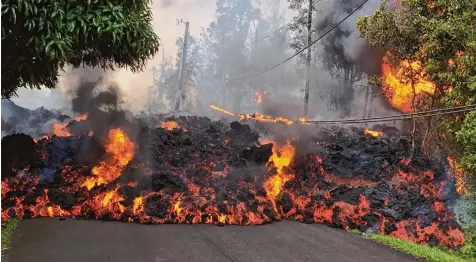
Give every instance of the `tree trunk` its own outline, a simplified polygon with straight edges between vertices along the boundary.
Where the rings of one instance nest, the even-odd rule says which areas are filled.
[[[414,155],[415,151],[415,139],[416,123],[416,119],[414,115],[413,117],[413,122],[412,120],[413,125],[412,134],[411,133],[412,147],[412,156]],[[413,93],[412,102],[412,112],[414,113],[416,112],[415,103],[416,96],[416,92],[413,79],[411,81],[411,85]]]
[[[189,30],[189,22],[185,22],[186,28],[185,30],[183,44],[181,61],[179,73],[178,86],[179,93],[178,94],[176,102],[175,109],[176,112],[180,110],[181,101],[183,103],[184,103],[186,98],[185,91],[183,85],[183,75],[184,67],[186,63],[187,47],[188,38]]]
[[[367,108],[369,108],[370,98],[370,92],[371,87],[369,84],[366,89],[365,97],[365,101],[363,113],[363,118],[367,118],[368,113],[369,115],[368,111],[371,111]],[[364,123],[365,127],[369,126],[368,125],[368,123]]]
[[[429,135],[431,131],[432,125],[432,118],[430,115],[427,120],[427,130],[424,137],[422,144],[422,149],[425,150],[427,140]],[[431,111],[434,107],[435,101],[435,95],[433,95],[432,98],[432,102],[430,108]]]

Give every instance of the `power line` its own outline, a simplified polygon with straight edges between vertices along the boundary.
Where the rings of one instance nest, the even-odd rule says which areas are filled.
[[[377,117],[367,118],[352,119],[334,120],[325,120],[305,121],[308,122],[331,123],[353,122],[368,121],[372,121],[374,120],[381,121],[386,119],[390,119],[390,121],[394,121],[396,117],[398,119],[397,120],[401,118],[405,119],[414,117],[415,116],[427,115],[429,114],[442,112],[446,111],[459,110],[469,109],[472,110],[476,109],[476,104],[473,104],[469,105],[461,106],[431,110],[412,113],[401,114],[390,116]]]
[[[402,120],[418,118],[422,118],[434,116],[448,115],[451,114],[467,112],[471,111],[476,110],[476,105],[473,105],[473,107],[464,109],[447,111],[443,112],[438,112],[431,114],[427,114],[417,115],[406,117],[399,117],[382,119],[355,121],[343,121],[339,122],[319,121],[304,121],[308,123],[319,124],[356,124],[363,123],[382,122],[397,121]]]
[[[434,116],[444,115],[458,113],[467,112],[471,111],[476,110],[476,104],[472,104],[470,105],[462,106],[431,110],[405,114],[401,114],[390,116],[368,118],[336,120],[330,120],[296,121],[285,119],[287,121],[295,123],[302,123],[325,124],[351,124],[360,123],[381,122],[403,120],[407,119],[420,118]],[[249,116],[245,119],[254,120],[261,120],[245,114],[238,114],[232,113],[236,116]]]
[[[289,61],[303,52],[319,41],[326,36],[332,31],[339,26],[346,20],[351,16],[365,4],[370,0],[364,0],[361,4],[352,11],[345,17],[335,25],[319,37],[313,41],[305,47],[286,59],[279,63],[263,71],[248,75],[239,77],[229,78],[224,78],[214,77],[218,79],[229,80],[240,80],[249,78],[254,77],[260,75],[280,66],[281,65]]]

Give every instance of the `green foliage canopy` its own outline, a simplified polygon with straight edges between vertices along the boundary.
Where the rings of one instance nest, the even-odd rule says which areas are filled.
[[[68,64],[77,67],[81,65],[94,67],[98,66],[104,69],[116,67],[128,67],[134,72],[143,69],[148,59],[152,58],[159,48],[159,38],[154,32],[151,24],[152,20],[152,14],[149,0],[48,0],[4,0],[1,7],[2,21],[1,42],[2,40],[2,97],[7,98],[16,95],[16,91],[19,87],[42,88],[55,88],[57,81],[58,71]]]

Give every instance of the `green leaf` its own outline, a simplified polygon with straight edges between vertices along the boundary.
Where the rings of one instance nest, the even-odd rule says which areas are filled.
[[[56,42],[53,40],[52,40],[46,45],[45,50],[45,52],[47,53],[51,52],[50,51],[51,46]]]
[[[68,20],[72,20],[73,19],[77,16],[75,12],[77,10],[73,9],[71,10],[67,13],[66,17]]]
[[[13,19],[13,23],[16,24],[16,12],[14,8],[11,8]]]
[[[76,21],[73,20],[69,22],[68,25],[68,31],[72,32],[73,30],[74,32],[75,26]]]
[[[50,53],[49,51],[49,57],[50,61],[53,61],[55,58],[55,51],[51,51]]]

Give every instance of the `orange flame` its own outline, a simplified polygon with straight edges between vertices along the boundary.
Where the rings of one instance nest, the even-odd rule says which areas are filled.
[[[282,117],[275,117],[262,115],[258,113],[252,114],[253,115],[245,114],[237,114],[218,107],[211,105],[210,108],[231,116],[239,116],[241,121],[242,120],[255,120],[260,122],[269,123],[282,123],[289,126],[290,125],[294,124],[295,122],[289,119]],[[307,125],[309,125],[309,124],[305,118],[299,118],[299,123]]]
[[[456,167],[456,163],[454,159],[451,157],[449,155],[447,159],[454,176],[456,184],[456,189],[457,193],[461,196],[464,196],[468,194],[468,190],[464,182],[464,173],[463,169],[459,168]]]
[[[235,114],[231,112],[224,109],[222,109],[214,105],[210,105],[210,109],[211,108],[218,111],[231,116],[235,116]]]
[[[435,84],[430,82],[425,79],[425,72],[421,69],[422,65],[419,61],[415,61],[411,62],[406,60],[401,61],[396,73],[395,75],[394,72],[387,56],[390,54],[388,54],[382,58],[382,76],[384,87],[384,92],[389,98],[392,105],[402,111],[407,113],[412,111],[413,90],[409,79],[404,75],[405,71],[412,70],[415,76],[414,82],[415,96],[417,97],[424,94],[433,94],[435,91]]]
[[[129,139],[122,129],[110,129],[108,137],[108,142],[106,146],[106,152],[111,154],[112,159],[108,163],[102,162],[97,166],[92,169],[92,173],[94,176],[87,179],[83,184],[83,186],[86,186],[89,190],[95,186],[107,183],[119,177],[123,169],[129,162],[133,158],[134,152],[134,144]]]
[[[173,121],[168,121],[160,123],[160,127],[170,131],[179,127],[177,122]]]
[[[255,120],[260,122],[269,123],[282,123],[289,126],[290,125],[291,125],[295,122],[291,120],[283,117],[277,117],[265,116],[258,113],[256,113],[252,115],[242,114],[240,114],[240,120],[245,120],[250,119]]]
[[[133,200],[133,213],[137,215],[139,212],[143,211],[143,197],[138,197]]]
[[[219,215],[219,222],[224,224],[226,221],[226,216],[224,214],[220,214],[222,215]]]
[[[86,113],[84,114],[79,116],[74,119],[77,121],[83,121],[87,119],[88,117],[88,113]]]
[[[67,124],[61,123],[57,123],[53,124],[53,132],[56,136],[61,137],[66,137],[71,136],[71,132],[70,134],[66,129]]]
[[[268,162],[271,163],[271,161],[276,169],[277,174],[270,177],[265,181],[264,188],[269,198],[272,202],[276,210],[275,200],[283,188],[285,183],[293,178],[295,176],[292,174],[288,174],[284,173],[284,168],[289,166],[294,157],[295,151],[294,147],[291,145],[289,143],[282,147],[278,147],[277,143],[273,141],[264,141],[260,143],[262,144],[273,143],[272,154]]]
[[[254,98],[255,102],[258,104],[262,103],[264,97],[267,93],[267,91],[257,91],[256,93],[255,91]]]
[[[365,129],[364,132],[364,134],[369,135],[375,137],[380,137],[384,134],[383,133],[379,131],[369,130],[370,129]]]

